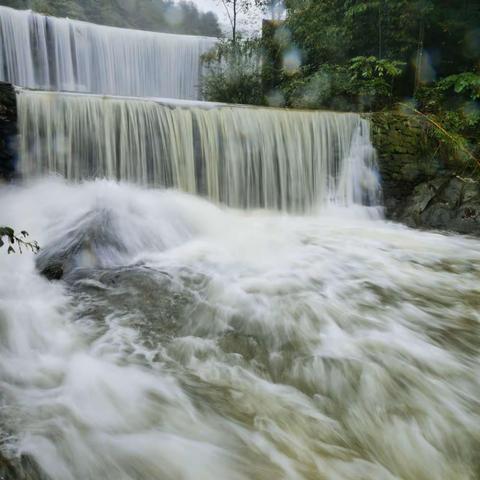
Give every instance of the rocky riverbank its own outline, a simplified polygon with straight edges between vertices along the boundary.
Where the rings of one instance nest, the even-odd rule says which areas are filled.
[[[439,149],[427,134],[429,126],[421,116],[392,112],[382,112],[365,115],[372,123],[372,140],[378,152],[378,161],[382,184],[386,216],[392,220],[401,222],[415,228],[444,230],[466,234],[480,235],[480,184],[477,180],[466,175],[459,166],[444,160],[438,153]]]

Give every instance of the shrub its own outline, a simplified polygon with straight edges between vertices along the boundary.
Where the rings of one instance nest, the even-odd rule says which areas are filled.
[[[227,40],[219,43],[215,49],[203,56],[203,61],[205,72],[202,83],[202,93],[207,100],[220,102],[259,105],[265,104],[265,96],[263,90],[261,60],[259,42],[255,40],[238,40],[234,42]]]
[[[286,84],[287,95],[290,105],[296,108],[325,108],[341,110],[355,110],[360,111],[381,109],[391,105],[393,101],[393,86],[395,79],[401,75],[404,64],[396,61],[382,60],[373,57],[356,57],[352,59],[345,65],[324,65],[315,73],[307,77],[300,77]]]
[[[402,75],[406,63],[383,59],[379,59],[374,56],[365,57],[359,56],[350,60],[348,68],[352,82],[351,88],[358,98],[359,109],[370,109],[377,110],[388,106],[392,103],[394,83],[395,79]]]
[[[473,72],[465,72],[460,74],[448,76],[433,84],[423,86],[417,90],[415,97],[419,110],[428,116],[434,123],[442,127],[431,129],[431,134],[440,144],[444,156],[448,156],[450,160],[462,161],[477,166],[480,153],[479,139],[480,135],[480,75]]]

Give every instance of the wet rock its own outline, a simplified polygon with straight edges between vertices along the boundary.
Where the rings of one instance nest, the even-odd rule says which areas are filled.
[[[445,203],[450,209],[454,209],[459,207],[463,200],[463,190],[465,181],[464,180],[454,176],[444,183],[442,188],[439,189],[438,194],[439,199]]]
[[[112,217],[111,212],[106,209],[90,211],[75,219],[65,233],[54,239],[51,243],[44,246],[36,258],[36,265],[39,272],[50,280],[66,279],[71,273],[80,268],[93,268],[101,266],[103,259],[115,261],[126,251],[122,236],[116,234],[115,221]]]
[[[466,204],[470,202],[476,204],[480,202],[480,194],[479,183],[472,179],[464,179],[463,188],[463,202]]]
[[[415,188],[413,194],[408,197],[400,220],[410,226],[419,228],[444,230],[467,234],[480,235],[480,183],[470,178],[463,178],[459,176],[450,176],[422,183]]]
[[[15,168],[15,164],[17,153],[17,120],[16,97],[14,87],[6,83],[0,82],[0,180],[9,180],[14,176]]]
[[[64,271],[63,264],[58,262],[53,262],[55,263],[48,264],[39,272],[49,280],[61,280],[64,274]]]
[[[0,453],[0,480],[17,480],[20,478],[17,471],[14,467],[11,462]]]
[[[9,459],[0,452],[0,480],[47,480],[46,476],[41,472],[37,464],[31,457],[24,455],[19,458]]]

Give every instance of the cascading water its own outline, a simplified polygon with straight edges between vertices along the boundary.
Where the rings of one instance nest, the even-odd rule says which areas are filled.
[[[211,49],[216,42],[215,38],[147,32],[103,26],[74,20],[43,16],[30,11],[20,11],[0,6],[0,80],[21,86],[33,88],[135,96],[161,96],[185,99],[199,99],[199,91],[201,67],[200,55]]]
[[[366,217],[359,206],[303,216],[221,209],[195,196],[100,181],[69,185],[55,178],[34,184],[0,189],[1,220],[16,227],[27,228],[43,247],[37,261],[39,268],[61,262],[65,275],[63,283],[50,283],[37,274],[33,255],[0,255],[0,411],[1,449],[10,459],[22,456],[31,480],[178,480],[271,480],[276,478],[298,480],[477,480],[479,471],[480,423],[480,330],[480,244],[478,240],[415,231]]]
[[[480,475],[480,290],[480,241],[471,238],[415,231],[374,217],[370,205],[379,205],[375,159],[367,123],[355,114],[296,112],[157,100],[116,98],[19,90],[18,99],[22,183],[0,186],[0,224],[28,230],[42,247],[40,255],[8,255],[0,247],[0,476],[8,480],[477,480]],[[50,87],[63,76],[68,52],[76,54],[73,65],[99,58],[99,51],[111,60],[151,41],[162,51],[154,35],[134,31],[108,45],[117,30],[0,9],[3,63],[7,71]],[[98,70],[75,70],[65,82],[80,85],[79,75],[90,71],[94,85],[117,85],[133,96],[156,83],[147,61],[161,53],[140,54],[143,71],[124,70],[124,77],[106,80],[116,65],[98,62]],[[63,282],[48,282],[38,271],[61,272]],[[66,178],[43,178],[52,171]],[[194,68],[190,87],[198,80]],[[188,193],[157,187],[174,187]]]
[[[73,181],[102,177],[135,182],[145,185],[175,187],[190,193],[206,195],[211,199],[235,207],[253,208],[258,207],[275,208],[299,212],[330,203],[345,205],[358,204],[378,205],[378,180],[375,170],[375,153],[370,143],[368,123],[357,115],[322,112],[289,112],[280,110],[194,104],[163,104],[155,101],[98,97],[25,91],[19,90],[18,95],[19,126],[21,142],[22,173],[27,179],[54,171]]]

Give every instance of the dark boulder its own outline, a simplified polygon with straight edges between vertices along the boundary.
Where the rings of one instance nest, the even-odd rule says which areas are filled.
[[[48,280],[61,280],[64,274],[64,268],[62,263],[58,262],[51,262],[53,263],[48,264],[40,271],[41,275],[45,276]]]
[[[412,227],[430,229],[446,230],[466,234],[480,235],[480,185],[478,181],[453,175],[422,183],[415,188],[413,193],[407,198],[404,210],[400,217],[401,221]]]
[[[47,480],[47,477],[42,472],[33,458],[23,454],[22,457],[8,458],[0,452],[0,480]]]

